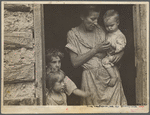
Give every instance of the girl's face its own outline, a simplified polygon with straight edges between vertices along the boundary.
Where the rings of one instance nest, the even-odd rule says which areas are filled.
[[[110,33],[114,32],[118,30],[119,22],[117,22],[117,20],[113,17],[110,18],[105,20],[104,19],[104,24],[106,28],[106,30]]]
[[[58,76],[57,74],[58,78],[58,79],[55,83],[54,88],[53,86],[53,91],[56,93],[60,93],[64,91],[64,85],[65,87],[64,82],[64,76],[63,76],[59,74]]]
[[[83,19],[83,23],[85,26],[86,30],[91,31],[93,31],[95,29],[95,25],[97,25],[97,23],[99,16],[100,12],[90,11],[88,16],[84,17],[85,16],[81,16],[82,21]]]
[[[51,61],[52,60],[49,64],[52,72],[56,72],[56,71],[60,70],[61,66],[61,61],[59,57],[60,56],[55,56],[57,57],[51,57]]]

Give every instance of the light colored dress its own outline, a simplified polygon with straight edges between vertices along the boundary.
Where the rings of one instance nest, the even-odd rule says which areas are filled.
[[[115,54],[118,53],[120,52],[125,48],[126,44],[126,38],[122,32],[118,29],[117,31],[112,33],[108,33],[106,36],[106,41],[108,41],[111,45],[114,49],[115,47],[115,52],[114,56],[113,54],[112,56],[110,53],[112,50],[111,49],[106,53],[108,54],[104,59],[103,57],[102,63],[105,68],[109,68],[115,64],[112,63],[116,56],[116,55]]]
[[[63,93],[60,94],[62,98],[63,99],[59,101],[52,98],[51,94],[47,91],[46,96],[46,105],[58,105],[67,106],[67,102],[66,95],[67,94]]]
[[[127,105],[127,103],[122,86],[121,80],[117,81],[117,82],[114,87],[108,87],[107,85],[110,79],[110,77],[108,73],[102,65],[101,61],[102,60],[97,57],[93,57],[88,61],[81,66],[84,68],[82,76],[82,81],[81,88],[82,90],[91,92],[93,95],[89,97],[85,98],[82,98],[81,103],[83,105]],[[67,37],[67,43],[66,47],[78,55],[84,54],[85,53],[89,51],[98,44],[104,41],[105,41],[105,33],[101,27],[99,25],[94,32],[95,33],[95,37],[92,39],[94,40],[93,43],[88,41],[87,39],[83,37],[82,33],[80,32],[78,27],[76,27],[69,31]],[[118,77],[120,78],[120,76],[118,73]]]

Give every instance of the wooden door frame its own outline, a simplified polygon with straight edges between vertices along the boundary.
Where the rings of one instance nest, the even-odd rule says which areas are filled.
[[[44,14],[43,5],[41,4],[34,4],[34,30],[35,46],[35,54],[36,62],[35,67],[36,73],[35,71],[36,79],[36,96],[38,99],[38,105],[45,105],[46,100],[45,95],[45,90],[46,86],[45,79],[46,74],[45,57],[45,45],[44,28]]]
[[[36,78],[37,88],[36,95],[39,99],[39,105],[45,105],[46,100],[45,99],[45,90],[46,86],[45,79],[46,74],[45,73],[46,71],[45,66],[45,47],[44,28],[44,14],[43,5],[39,4],[35,4],[34,7],[34,29],[35,43],[36,61]],[[135,56],[135,65],[137,72],[136,70],[136,88],[135,86],[136,92],[136,104],[144,105],[147,104],[147,85],[148,81],[147,77],[148,73],[143,76],[138,72],[141,68],[139,65],[140,60],[137,59],[136,55],[140,55],[138,51],[139,50],[138,47],[137,42],[140,42],[137,40],[141,40],[141,34],[145,36],[147,40],[147,33],[146,35],[147,30],[144,31],[146,31],[145,33],[143,32],[145,28],[141,24],[141,23],[146,25],[148,23],[144,23],[144,21],[147,22],[146,19],[147,19],[145,15],[142,16],[145,16],[141,18],[142,14],[146,14],[144,12],[148,11],[147,10],[144,6],[137,4],[135,5],[133,5],[133,16],[134,38]],[[147,71],[148,68],[146,66],[146,70],[143,70],[142,68],[142,73]],[[147,46],[142,46],[142,48],[145,47]],[[146,87],[146,91],[145,89]],[[137,18],[134,18],[135,17]],[[147,59],[146,60],[147,62]]]

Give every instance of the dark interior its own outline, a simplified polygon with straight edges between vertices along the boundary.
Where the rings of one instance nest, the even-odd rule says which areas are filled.
[[[45,6],[44,4],[44,16],[45,46],[45,51],[49,48],[57,48],[65,54],[64,60],[63,58],[62,63],[62,69],[66,74],[71,79],[74,81],[78,88],[80,88],[81,84],[82,69],[81,67],[76,69],[73,68],[71,64],[69,56],[65,49],[65,46],[67,42],[67,32],[72,28],[78,26],[81,22],[79,15],[78,5],[50,5],[46,4]],[[119,27],[126,37],[127,41],[127,45],[126,46],[124,55],[122,59],[120,60],[121,66],[119,70],[121,75],[124,92],[127,99],[129,105],[134,105],[136,104],[135,97],[135,78],[136,74],[135,69],[134,43],[133,32],[133,18],[132,5],[100,5],[101,9],[100,17],[99,19],[99,23],[102,27],[103,26],[103,22],[102,17],[107,10],[110,9],[114,9],[118,11],[120,15],[120,23]],[[72,94],[67,98],[68,100],[68,105],[79,105],[80,103],[80,98]]]

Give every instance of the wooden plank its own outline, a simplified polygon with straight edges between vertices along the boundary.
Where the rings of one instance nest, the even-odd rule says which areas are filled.
[[[135,54],[135,63],[137,76],[136,77],[136,104],[140,104],[142,101],[142,97],[141,99],[142,95],[142,91],[141,93],[142,86],[141,88],[142,84],[141,86],[142,83],[140,79],[142,79],[139,77],[139,73],[141,72],[141,69],[139,67],[139,60],[138,62],[139,58],[139,53],[137,53],[141,50],[140,47],[140,43],[139,45],[141,35],[140,30],[140,25],[141,27],[140,22],[140,18],[139,9],[139,5],[137,4],[133,6],[133,17],[134,31],[134,40]]]
[[[42,42],[42,61],[43,59],[42,63],[43,67],[42,65],[43,69],[42,81],[43,87],[43,105],[46,105],[46,66],[45,53],[45,41],[44,28],[44,9],[42,4],[41,9],[41,14],[42,12],[41,17],[42,21],[41,19],[42,23],[41,27],[42,29],[42,39],[43,37]]]
[[[28,32],[18,32],[10,33],[4,32],[4,44],[5,50],[8,46],[8,44],[10,48],[12,44],[12,47],[17,46],[15,47],[20,47],[33,48],[33,37],[32,33]]]
[[[140,4],[140,10],[141,26],[141,50],[142,48],[141,61],[142,73],[141,73],[143,77],[142,78],[143,85],[142,86],[142,95],[143,93],[142,97],[143,95],[142,100],[142,104],[145,105],[147,104],[147,13],[146,9],[147,9],[146,5],[142,4]]]
[[[21,65],[16,68],[17,67],[12,67],[12,69],[8,69],[7,71],[4,71],[4,84],[7,84],[10,83],[8,84],[13,83],[20,83],[18,82],[22,83],[20,82],[34,81],[35,77],[34,76],[34,63],[30,63],[32,64],[27,64]]]
[[[137,73],[136,82],[136,104],[140,105],[144,105],[147,104],[147,28],[146,9],[146,5],[140,5],[136,4],[138,5],[134,5],[133,9],[133,13],[134,19],[133,17],[134,27],[134,33],[135,49],[135,57],[136,75]]]
[[[43,42],[42,44],[44,37],[43,39],[42,32],[42,26],[41,28],[42,22],[42,17],[41,19],[42,13],[42,5],[38,4],[35,4],[34,7],[34,32],[35,40],[35,44],[36,64],[35,63],[36,67],[35,65],[36,71],[36,82],[37,86],[36,91],[36,98],[39,98],[39,105],[43,105],[43,80],[42,82],[43,78],[43,65],[44,67],[43,63],[43,60],[42,53],[43,55],[42,51],[43,53],[42,47],[43,49]]]
[[[11,100],[21,98],[21,99],[28,98],[35,98],[35,83],[33,82],[28,82],[26,83],[22,83],[12,84],[8,84],[4,85],[3,93],[4,91],[3,96],[4,100]]]
[[[27,105],[25,106],[30,105],[37,105],[37,100],[39,99],[35,98],[19,98],[17,99],[12,99],[4,100],[4,105]]]

